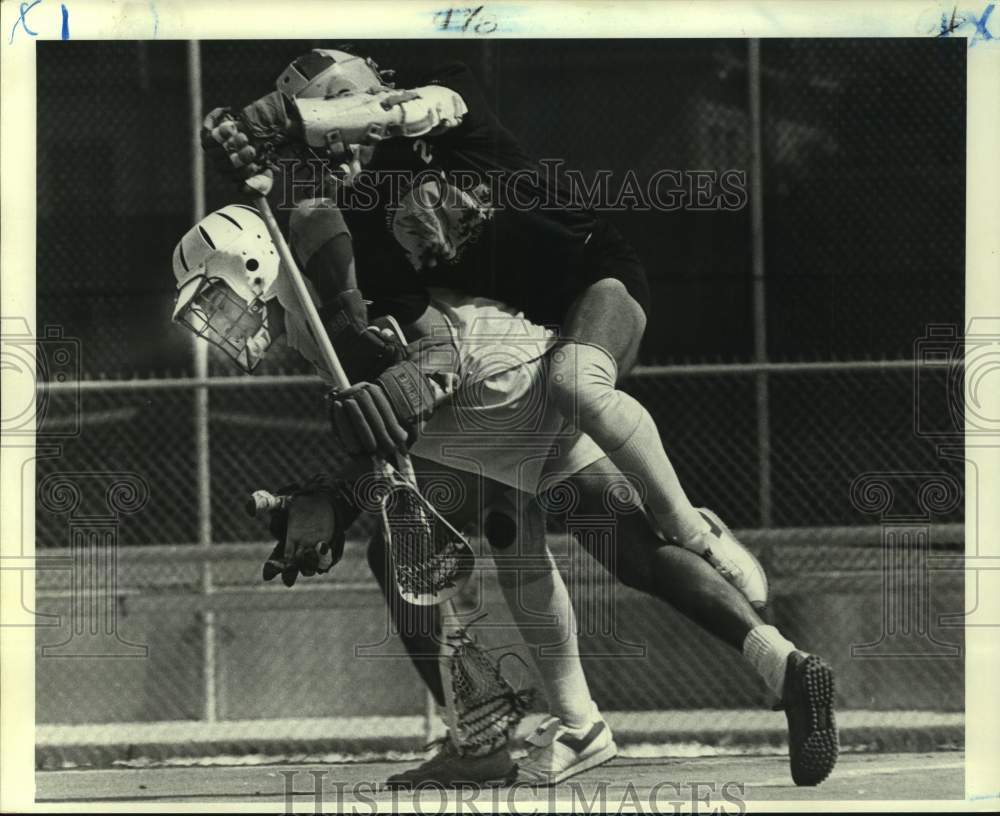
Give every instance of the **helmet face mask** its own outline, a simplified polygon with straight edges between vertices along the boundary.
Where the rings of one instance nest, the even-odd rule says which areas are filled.
[[[196,336],[206,340],[220,349],[246,373],[252,373],[264,356],[273,339],[268,324],[268,306],[259,296],[247,301],[235,292],[222,278],[197,278],[197,289],[175,316],[175,321],[192,331]]]
[[[245,372],[252,373],[282,328],[280,317],[269,322],[270,305],[277,304],[276,286],[280,264],[262,219],[253,208],[243,205],[230,205],[207,216],[183,236],[174,251],[173,262],[177,292],[173,320],[199,337],[218,347]]]

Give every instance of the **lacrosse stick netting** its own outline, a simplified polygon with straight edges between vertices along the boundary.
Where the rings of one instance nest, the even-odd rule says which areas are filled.
[[[521,660],[516,654],[508,653],[495,660],[468,631],[473,622],[448,634],[446,659],[447,673],[445,685],[448,722],[452,742],[461,753],[491,751],[505,744],[532,704],[534,697],[534,689],[515,690],[502,673],[501,664],[504,657],[511,656]]]
[[[383,529],[393,563],[397,588],[405,601],[418,605],[440,604],[452,598],[471,576],[475,563],[475,556],[466,540],[420,493],[414,483],[386,464],[380,474],[384,479],[380,508]]]

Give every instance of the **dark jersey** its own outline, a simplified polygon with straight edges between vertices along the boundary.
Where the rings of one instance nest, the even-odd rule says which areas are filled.
[[[360,289],[373,301],[370,314],[392,313],[405,323],[423,308],[428,287],[444,287],[466,294],[496,299],[520,310],[538,324],[560,325],[572,301],[591,283],[603,277],[619,277],[645,309],[648,296],[642,266],[622,237],[589,210],[573,205],[552,171],[528,156],[511,133],[500,124],[467,66],[454,62],[437,69],[425,84],[439,84],[458,92],[469,109],[461,124],[440,134],[416,139],[397,138],[380,143],[369,166],[340,202],[352,234]]]

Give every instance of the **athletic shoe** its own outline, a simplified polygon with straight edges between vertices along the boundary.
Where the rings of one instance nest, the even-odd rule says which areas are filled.
[[[401,789],[412,788],[418,785],[435,785],[446,788],[468,786],[504,785],[512,782],[518,771],[512,760],[506,744],[490,753],[479,756],[459,753],[450,738],[446,736],[427,747],[438,746],[439,751],[420,765],[392,776],[385,782],[385,787]]]
[[[767,576],[758,560],[743,544],[739,542],[725,523],[712,511],[705,508],[698,508],[699,512],[708,524],[710,528],[685,546],[700,553],[721,575],[741,592],[755,609],[760,610],[767,605],[769,589]]]
[[[839,740],[833,708],[834,682],[832,668],[817,656],[795,651],[790,654],[787,661],[782,705],[788,721],[790,766],[793,780],[799,786],[814,786],[826,779],[836,763],[839,753]]]
[[[539,786],[554,785],[570,777],[603,764],[616,756],[617,748],[610,730],[597,708],[592,702],[593,716],[591,724],[579,729],[570,729],[557,717],[549,717],[527,739],[528,755],[518,763],[518,781]]]

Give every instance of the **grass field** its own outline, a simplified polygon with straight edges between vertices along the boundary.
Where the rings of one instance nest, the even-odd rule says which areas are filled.
[[[791,783],[785,755],[673,758],[643,755],[648,752],[634,749],[601,766],[551,789],[529,789],[518,786],[446,794],[429,788],[411,794],[376,790],[382,780],[413,762],[360,761],[331,763],[314,762],[250,765],[216,765],[53,771],[36,773],[36,801],[40,803],[147,802],[222,803],[231,802],[286,803],[286,784],[292,783],[291,798],[296,806],[314,810],[316,779],[322,783],[322,810],[336,810],[355,805],[359,813],[374,811],[375,803],[399,803],[437,812],[456,809],[460,798],[466,812],[480,812],[539,800],[575,804],[574,810],[615,811],[637,801],[644,809],[673,810],[672,803],[697,801],[734,812],[739,801],[788,800],[869,800],[961,799],[964,795],[964,752],[843,755],[831,778],[816,788],[798,788]]]

